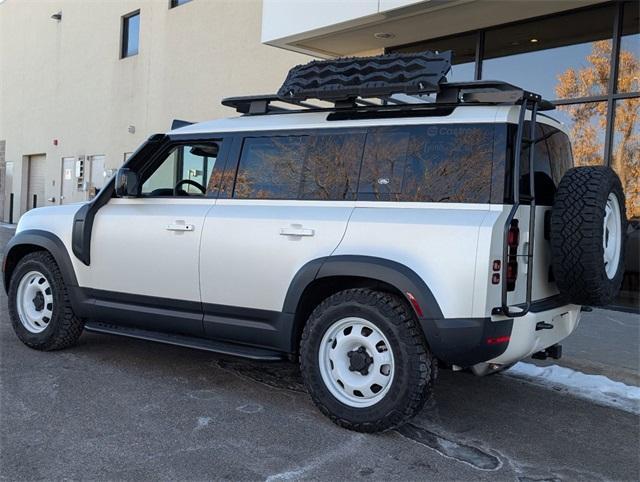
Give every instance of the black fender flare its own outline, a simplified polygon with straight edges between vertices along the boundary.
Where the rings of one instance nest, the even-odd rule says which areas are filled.
[[[69,287],[78,287],[77,279],[68,251],[60,238],[51,232],[34,229],[19,232],[10,240],[5,249],[3,264],[3,277],[5,292],[8,292],[10,279],[13,268],[13,265],[8,269],[8,263],[12,263],[12,254],[16,252],[20,246],[31,245],[39,247],[49,252],[55,260],[61,272],[66,285]]]
[[[414,296],[423,313],[420,318],[433,319],[439,319],[444,318],[441,309],[431,291],[422,278],[407,266],[398,262],[379,257],[359,255],[337,255],[315,259],[304,265],[293,278],[284,301],[283,312],[290,313],[295,313],[299,301],[304,291],[310,283],[317,279],[338,276],[350,276],[368,278],[386,283],[396,288],[410,301],[407,295],[409,293]]]
[[[325,278],[337,276],[349,276],[367,278],[383,282],[392,286],[401,292],[413,308],[417,316],[426,338],[430,344],[439,342],[439,330],[435,320],[443,320],[442,311],[433,294],[422,278],[407,266],[395,261],[372,256],[356,255],[337,255],[315,259],[304,265],[295,275],[288,290],[283,306],[283,313],[295,315],[300,301],[306,288],[315,280]],[[408,297],[409,292],[415,298],[422,313],[418,313]],[[293,333],[296,329],[295,324],[291,329],[293,341]]]

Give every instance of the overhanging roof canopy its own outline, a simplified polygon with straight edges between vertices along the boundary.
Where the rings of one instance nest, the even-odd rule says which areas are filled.
[[[540,0],[525,2],[507,1],[457,0],[360,0],[356,2],[346,2],[342,0],[327,0],[311,2],[296,0],[263,0],[262,42],[267,44],[320,57],[334,57],[358,54],[381,49],[460,33],[573,9],[603,2],[607,0],[578,0],[567,2],[552,0]]]

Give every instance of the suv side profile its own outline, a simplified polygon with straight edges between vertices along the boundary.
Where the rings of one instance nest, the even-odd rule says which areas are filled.
[[[608,167],[572,168],[571,146],[563,125],[538,111],[550,106],[538,96],[504,83],[445,84],[450,58],[424,53],[312,63],[292,69],[279,95],[228,99],[223,102],[245,115],[181,127],[149,138],[91,203],[40,208],[25,213],[7,249],[3,269],[13,328],[23,343],[38,350],[56,350],[74,345],[83,330],[128,336],[263,360],[298,359],[308,392],[322,412],[343,427],[368,433],[397,427],[418,412],[431,394],[439,366],[472,369],[478,376],[499,371],[530,355],[560,357],[559,343],[577,327],[582,305],[606,304],[618,291],[622,276],[625,225],[624,198],[618,177]],[[440,76],[428,82],[421,78],[400,82],[354,84],[308,72],[329,66],[344,72],[382,70],[390,58],[409,72],[416,61],[431,79],[434,61],[439,62]],[[439,93],[436,102],[403,103],[390,95],[400,93]],[[309,106],[309,97],[334,102],[331,107]],[[386,94],[385,103],[362,101]],[[295,109],[276,107],[278,101]]]

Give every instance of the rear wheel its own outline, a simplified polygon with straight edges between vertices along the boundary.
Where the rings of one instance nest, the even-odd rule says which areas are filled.
[[[56,350],[74,345],[82,332],[85,323],[75,315],[71,307],[66,287],[59,269],[53,257],[48,252],[40,251],[27,255],[19,261],[11,277],[8,296],[8,306],[13,328],[19,339],[29,347],[40,350]]]
[[[401,425],[418,412],[429,397],[436,374],[435,365],[426,345],[414,315],[404,301],[397,296],[366,289],[353,289],[340,292],[326,299],[314,310],[303,332],[301,344],[301,369],[305,383],[314,402],[324,414],[340,426],[362,432],[373,432],[387,430]]]

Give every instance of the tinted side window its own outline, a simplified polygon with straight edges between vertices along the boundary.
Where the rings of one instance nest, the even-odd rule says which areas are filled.
[[[542,124],[537,124],[536,129],[535,157],[534,161],[535,175],[536,204],[552,206],[557,187],[562,177],[568,168],[572,166],[572,159],[569,139],[565,134],[550,126]],[[529,146],[527,145],[522,148],[521,161],[520,191],[524,196],[528,196],[530,192],[529,187]],[[525,121],[525,137],[529,136],[530,123]]]
[[[357,180],[364,142],[364,134],[349,133],[306,136],[280,136],[245,138],[238,167],[233,197],[243,199],[293,199],[316,200],[350,200],[355,198]]]
[[[557,187],[565,172],[573,166],[573,160],[570,141],[568,136],[564,133],[548,125],[543,125],[542,127],[545,134],[546,140],[551,162],[551,172],[554,182]]]
[[[367,139],[357,199],[366,200],[393,201],[490,203],[494,136],[494,124],[444,124],[426,126],[408,126],[400,128],[379,128],[371,130]]]
[[[158,165],[151,166],[151,170],[142,173],[143,183],[141,192],[143,196],[157,197],[162,196],[185,196],[196,195],[200,196],[206,193],[214,193],[217,186],[217,182],[221,169],[216,169],[216,162],[221,142],[208,142],[189,145],[175,146]]]
[[[534,154],[535,185],[536,203],[540,205],[552,205],[556,188],[551,173],[551,163],[548,150],[541,125],[537,123],[536,128]],[[528,202],[527,199],[530,194],[530,184],[529,167],[530,143],[523,143],[520,161],[520,192],[524,202]],[[530,135],[530,122],[525,122],[525,130],[524,138],[528,139]]]
[[[315,136],[310,139],[304,165],[300,199],[309,200],[354,200],[356,195],[358,177],[364,144],[365,134],[337,134]]]
[[[233,197],[243,199],[297,199],[302,173],[302,166],[307,144],[309,138],[301,136],[246,138],[244,141],[240,161],[238,167]]]

